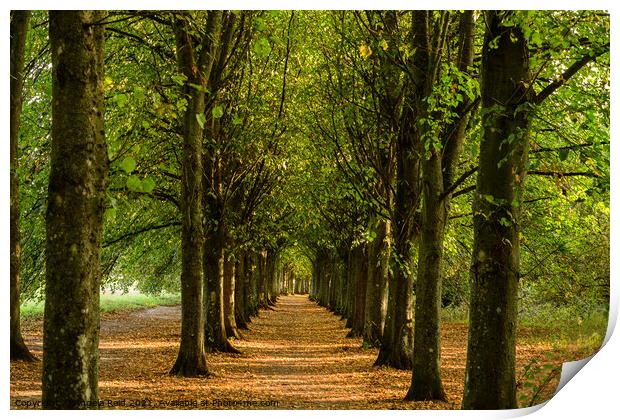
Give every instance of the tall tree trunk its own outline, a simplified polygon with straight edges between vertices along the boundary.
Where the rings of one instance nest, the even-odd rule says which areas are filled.
[[[364,305],[364,322],[363,339],[366,344],[373,347],[379,347],[382,342],[386,318],[387,306],[390,248],[390,221],[380,221],[377,235],[373,241],[368,244],[368,257],[366,293]]]
[[[363,323],[361,329],[358,328],[356,332],[353,332],[353,325],[355,310],[355,302],[357,283],[357,276],[355,272],[357,268],[355,260],[355,253],[353,249],[350,249],[347,264],[344,268],[343,276],[344,276],[346,288],[343,298],[344,299],[345,311],[343,315],[346,319],[346,328],[351,328],[351,330],[347,336],[354,336],[356,337],[361,336],[361,332],[363,328]]]
[[[52,54],[52,141],[46,222],[47,233],[42,386],[42,404],[44,409],[64,409],[83,408],[85,403],[98,400],[99,322],[100,256],[107,177],[109,164],[104,132],[103,64],[104,60],[104,26],[100,23],[107,15],[102,11],[50,11],[49,35]]]
[[[420,130],[418,124],[420,104],[427,90],[427,70],[429,66],[429,11],[413,11],[411,25],[411,47],[414,53],[408,65],[412,79],[405,86],[403,93],[403,109],[400,119],[400,125],[396,145],[396,189],[393,219],[394,256],[393,261],[394,274],[391,279],[388,306],[388,316],[381,349],[375,365],[387,365],[401,369],[412,369],[413,337],[413,287],[415,266],[414,261],[414,249],[419,236],[419,221],[415,214],[420,202],[420,181],[421,159],[423,153]]]
[[[236,262],[235,272],[236,274],[235,297],[235,315],[237,327],[241,329],[248,329],[247,324],[249,320],[248,307],[249,309],[248,297],[250,293],[249,286],[249,278],[247,266],[247,261],[248,259],[246,251],[241,251],[241,255]]]
[[[224,303],[225,325],[226,333],[228,338],[234,338],[239,339],[240,335],[238,331],[235,316],[235,298],[236,280],[235,261],[229,257],[225,259],[224,272]]]
[[[509,12],[490,11],[486,17],[487,30],[483,49],[481,94],[483,111],[482,126],[484,130],[480,148],[478,179],[474,204],[474,240],[471,271],[471,293],[465,387],[462,405],[464,409],[503,409],[516,407],[515,355],[515,336],[517,321],[517,298],[519,275],[519,218],[521,193],[528,147],[528,122],[527,107],[530,78],[529,69],[528,45],[518,24],[505,26],[501,23]]]
[[[440,351],[441,268],[444,236],[447,221],[450,194],[443,194],[452,184],[454,170],[461,152],[469,117],[470,101],[466,99],[455,110],[458,119],[454,128],[451,124],[442,130],[448,137],[443,142],[443,150],[431,145],[430,149],[431,155],[423,162],[423,192],[424,198],[422,227],[418,263],[418,275],[416,285],[415,322],[412,382],[406,400],[445,400],[446,396],[442,385],[440,367]],[[472,10],[461,14],[458,69],[462,72],[467,72],[473,61],[474,20]]]
[[[317,258],[312,259],[312,278],[310,298],[313,300],[318,301],[319,286],[318,271],[319,270],[318,265]]]
[[[265,282],[266,302],[268,307],[275,305],[276,299],[275,289],[276,281],[276,257],[274,252],[270,249],[266,252],[265,267]]]
[[[319,289],[319,303],[321,306],[328,307],[329,302],[329,267],[328,269],[329,256],[327,250],[321,248],[318,252],[317,261]]]
[[[416,287],[415,319],[413,373],[411,386],[405,399],[424,400],[446,400],[446,396],[442,386],[440,370],[440,345],[439,314],[441,303],[441,265],[444,228],[447,216],[447,210],[441,196],[442,190],[441,158],[438,150],[433,150],[430,158],[425,161],[423,165],[425,174],[423,186],[424,201],[423,210],[423,219],[418,262],[418,275]]]
[[[230,342],[226,333],[224,293],[225,263],[225,240],[221,223],[218,223],[218,227],[212,235],[209,241],[209,247],[205,250],[206,257],[204,261],[206,273],[207,289],[209,297],[207,303],[207,317],[208,321],[205,326],[206,330],[207,345],[211,350],[232,353],[241,353]]]
[[[246,254],[247,258],[246,268],[247,272],[248,290],[251,292],[247,294],[248,310],[248,317],[247,321],[251,323],[251,316],[256,316],[258,309],[258,294],[259,294],[257,277],[259,272],[257,253],[253,252]]]
[[[337,285],[339,275],[337,265],[337,258],[335,255],[331,255],[329,261],[329,292],[328,307],[332,312],[337,313],[337,309],[336,298],[337,296],[336,291],[338,286]]]
[[[188,79],[183,88],[183,94],[187,97],[188,103],[184,116],[182,128],[183,140],[182,183],[181,187],[182,231],[182,261],[181,284],[182,314],[181,327],[181,340],[178,355],[170,373],[188,377],[208,374],[205,354],[203,280],[203,249],[204,242],[202,212],[202,144],[203,126],[199,122],[196,116],[205,113],[205,91],[213,65],[221,23],[221,12],[211,11],[208,15],[205,31],[200,46],[195,45],[189,27],[188,16],[178,16],[174,23],[178,70]]]
[[[353,303],[352,326],[351,332],[347,335],[350,337],[358,337],[363,335],[364,325],[364,315],[366,288],[366,284],[368,275],[368,261],[365,247],[362,245],[357,245],[352,252],[351,265],[350,270],[352,274],[352,287],[353,291],[352,296]]]
[[[403,126],[410,130],[402,129],[398,137],[397,148],[397,174],[394,219],[393,224],[394,255],[392,259],[394,275],[389,278],[388,309],[381,350],[374,365],[386,365],[399,369],[411,369],[412,365],[413,331],[413,294],[414,266],[413,255],[414,245],[418,236],[418,228],[414,213],[419,201],[419,180],[420,164],[418,139],[414,132],[410,131],[413,126],[411,110],[408,106],[403,119]]]
[[[259,309],[267,307],[266,288],[266,250],[261,250],[257,255],[257,294],[258,298],[257,305]]]
[[[18,164],[18,142],[23,93],[24,77],[23,73],[25,44],[29,21],[31,15],[30,11],[11,11],[10,33],[11,38],[10,45],[10,356],[11,360],[19,360],[32,361],[36,360],[25,344],[21,333],[20,320],[20,302],[21,280],[20,271],[21,265],[20,222],[20,210]]]

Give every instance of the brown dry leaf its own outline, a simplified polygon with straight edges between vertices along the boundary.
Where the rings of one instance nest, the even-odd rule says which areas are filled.
[[[372,366],[378,353],[377,349],[362,349],[359,339],[345,337],[348,332],[340,318],[309,300],[306,296],[281,296],[275,311],[263,311],[249,325],[250,329],[234,345],[244,353],[239,356],[220,353],[208,354],[208,367],[214,375],[206,378],[178,378],[167,374],[175,359],[178,348],[180,325],[180,307],[162,307],[102,315],[100,353],[100,396],[106,409],[151,408],[163,409],[180,408],[217,409],[221,408],[284,409],[458,409],[462,398],[467,338],[467,325],[447,322],[442,328],[442,377],[449,402],[406,402],[402,400],[409,387],[411,372]],[[562,361],[584,357],[583,350],[573,349],[549,358],[551,344],[543,341],[545,331],[520,328],[517,352],[517,379],[523,376],[524,368],[535,358],[537,365],[548,364],[560,365]],[[11,408],[16,408],[15,399],[41,400],[41,361],[35,363],[11,362]],[[23,322],[23,331],[26,342],[36,356],[42,358],[42,321],[38,319]],[[560,375],[539,392],[539,403],[552,396]],[[244,401],[263,402],[264,406],[242,406]],[[531,390],[521,388],[519,392],[531,398]],[[543,381],[540,375],[534,380]]]

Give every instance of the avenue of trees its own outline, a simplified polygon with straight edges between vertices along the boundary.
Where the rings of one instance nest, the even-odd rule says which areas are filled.
[[[44,299],[43,408],[74,408],[98,396],[99,295],[101,288],[137,289],[145,293],[181,292],[182,316],[179,352],[169,373],[186,377],[209,374],[209,352],[239,352],[234,344],[260,309],[269,309],[281,294],[304,294],[343,317],[361,345],[380,349],[375,364],[412,371],[411,387],[402,394],[408,400],[446,400],[440,369],[442,307],[466,308],[470,318],[463,409],[517,408],[515,368],[516,327],[524,311],[566,311],[581,317],[608,310],[609,289],[609,14],[601,11],[410,11],[51,11],[11,11],[10,107],[11,215],[11,359],[34,360],[20,333],[20,301]]]

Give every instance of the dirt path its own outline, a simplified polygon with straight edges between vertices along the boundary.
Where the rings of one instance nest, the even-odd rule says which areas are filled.
[[[348,331],[338,317],[308,300],[307,296],[281,296],[275,310],[262,311],[253,321],[248,331],[242,331],[243,339],[233,342],[242,355],[208,354],[208,363],[212,376],[207,378],[179,378],[166,375],[174,361],[178,347],[180,324],[180,307],[162,307],[104,316],[101,327],[100,397],[106,409],[115,404],[124,408],[191,408],[272,408],[338,409],[433,408],[450,409],[459,407],[463,384],[467,330],[463,324],[445,324],[442,331],[442,374],[449,401],[445,403],[431,402],[414,403],[401,401],[409,386],[411,372],[372,367],[378,350],[361,348],[359,339],[345,338]],[[28,364],[17,362],[11,364],[11,407],[15,408],[24,401],[40,401],[40,387],[41,363]],[[24,337],[37,356],[41,357],[41,320],[24,323]],[[533,356],[547,351],[548,347],[521,345],[518,356],[522,365]]]

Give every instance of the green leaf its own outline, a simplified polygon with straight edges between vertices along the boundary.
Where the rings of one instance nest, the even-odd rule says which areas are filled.
[[[134,175],[130,175],[132,176],[129,176],[126,182],[126,184],[127,188],[131,191],[137,192],[141,192],[142,190],[142,183],[140,179],[136,176]]]
[[[270,53],[271,51],[271,47],[267,38],[266,37],[262,37],[258,39],[254,45],[254,51],[258,57],[263,58],[267,57]]]
[[[173,82],[180,86],[182,86],[185,82],[187,79],[187,77],[185,75],[181,74],[176,74],[172,76],[172,78]]]
[[[258,31],[263,31],[267,30],[266,25],[263,19],[259,17],[258,16],[255,20],[254,18],[254,28]]]
[[[201,92],[208,93],[208,89],[204,86],[199,84],[192,83],[188,83],[187,82],[188,86],[192,87],[197,90]]]
[[[558,154],[560,161],[565,161],[567,158],[569,154],[570,150],[568,149],[562,149],[558,151]]]
[[[200,125],[201,129],[203,129],[206,122],[206,118],[203,112],[198,114],[196,114],[196,118],[199,125]]]
[[[495,199],[493,195],[483,194],[482,197],[488,202],[492,204],[495,204]]]
[[[104,213],[104,215],[105,219],[109,220],[110,219],[115,219],[116,217],[117,212],[116,208],[112,207],[111,208],[107,208]]]
[[[127,102],[128,99],[126,94],[121,94],[118,94],[113,97],[113,101],[120,107],[124,107]]]
[[[223,109],[221,105],[216,105],[212,110],[212,114],[213,118],[218,119],[222,117],[224,113]]]
[[[151,193],[154,189],[156,185],[155,181],[150,177],[148,177],[142,181],[142,190],[146,193]]]
[[[533,32],[531,36],[531,43],[538,46],[538,45],[542,45],[542,43],[543,43],[541,34],[538,32]]]
[[[134,88],[134,96],[136,100],[140,102],[144,100],[145,96],[145,92],[144,88],[138,86]]]
[[[136,161],[133,157],[129,156],[126,156],[121,162],[119,166],[120,166],[123,171],[129,174],[135,170],[136,166]]]

